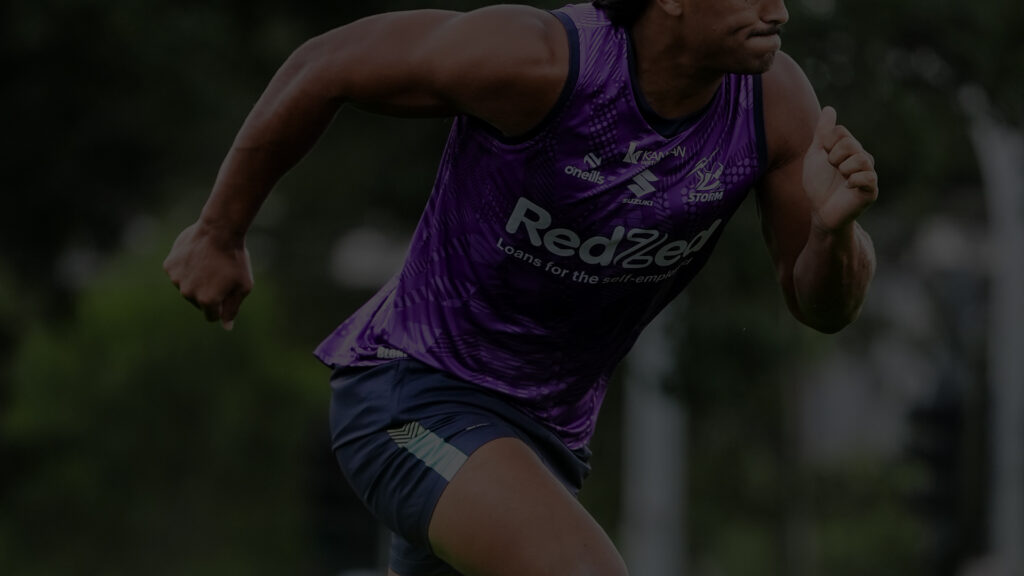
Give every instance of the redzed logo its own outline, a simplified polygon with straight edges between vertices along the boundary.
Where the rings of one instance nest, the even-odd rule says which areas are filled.
[[[722,223],[721,219],[715,220],[708,229],[701,232],[689,241],[679,240],[672,241],[668,234],[660,231],[638,228],[628,229],[617,225],[608,236],[597,235],[587,238],[570,229],[552,227],[553,220],[549,211],[527,199],[520,197],[506,224],[505,230],[512,235],[525,231],[530,242],[534,247],[543,248],[553,255],[563,257],[577,257],[586,264],[605,266],[614,264],[624,269],[640,269],[652,266],[667,267],[683,263],[689,257],[703,248]]]

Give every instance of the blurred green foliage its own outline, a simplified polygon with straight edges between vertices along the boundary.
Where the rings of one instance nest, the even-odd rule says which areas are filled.
[[[23,338],[15,363],[1,431],[18,465],[15,480],[7,485],[0,514],[1,565],[11,574],[195,574],[308,572],[309,498],[303,482],[311,433],[324,433],[325,370],[310,359],[309,352],[282,338],[280,310],[268,282],[250,301],[237,331],[230,333],[203,327],[198,316],[170,297],[165,280],[157,273],[165,243],[148,242],[142,253],[122,253],[77,298],[74,316],[54,324],[34,326]]]

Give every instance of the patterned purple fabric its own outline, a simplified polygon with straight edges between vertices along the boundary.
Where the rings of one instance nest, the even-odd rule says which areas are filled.
[[[556,432],[571,449],[585,446],[590,441],[609,378],[648,322],[686,286],[705,263],[725,226],[765,168],[760,76],[727,76],[710,105],[692,117],[670,122],[655,116],[634,86],[630,35],[589,4],[570,5],[554,13],[567,26],[574,64],[561,101],[539,128],[523,138],[508,140],[474,117],[456,118],[433,190],[401,272],[320,345],[315,354],[327,365],[373,365],[401,353],[503,395]]]

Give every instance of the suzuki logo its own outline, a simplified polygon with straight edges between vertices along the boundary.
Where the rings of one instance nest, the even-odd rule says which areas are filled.
[[[646,170],[633,179],[634,183],[628,186],[628,188],[632,193],[638,197],[642,197],[657,190],[652,184],[659,180],[650,170]]]

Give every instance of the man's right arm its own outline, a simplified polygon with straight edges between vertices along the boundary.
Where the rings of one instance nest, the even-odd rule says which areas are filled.
[[[333,30],[304,43],[283,63],[246,119],[220,169],[212,191],[197,222],[181,233],[165,263],[165,270],[184,296],[205,312],[208,319],[231,323],[252,282],[243,238],[266,197],[280,178],[306,155],[331,122],[341,106],[347,103],[374,112],[403,116],[438,116],[465,114],[476,116],[508,135],[524,133],[541,121],[558,99],[568,74],[568,45],[562,25],[548,13],[523,6],[496,6],[465,13],[431,10],[379,14]]]
[[[560,23],[545,12],[519,6],[498,6],[464,14],[437,10],[389,13],[363,19],[310,40],[294,52],[276,74],[243,125],[219,173],[212,196],[203,214],[205,220],[245,232],[263,198],[245,198],[267,194],[279,178],[307,154],[344,102],[380,113],[404,116],[443,116],[461,113],[476,115],[506,133],[523,133],[541,120],[557,99],[568,72],[567,44]]]

